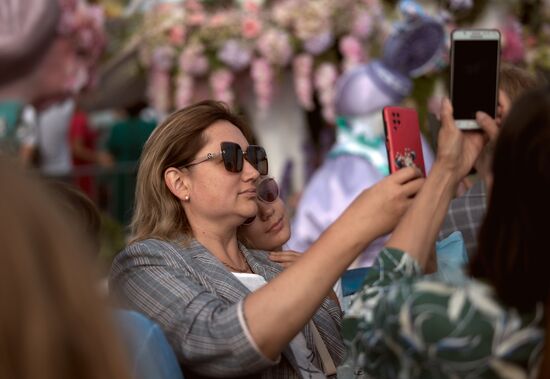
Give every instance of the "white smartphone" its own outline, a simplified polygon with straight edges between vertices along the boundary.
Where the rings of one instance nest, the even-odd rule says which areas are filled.
[[[500,57],[500,31],[491,29],[457,29],[452,32],[451,37],[451,99],[453,107],[453,112],[457,127],[461,129],[480,129],[475,120],[476,111],[483,111],[495,119],[497,110],[498,94],[498,85]]]

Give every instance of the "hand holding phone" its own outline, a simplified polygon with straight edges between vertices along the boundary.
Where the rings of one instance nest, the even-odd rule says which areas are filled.
[[[498,30],[484,29],[457,29],[452,32],[451,37],[451,99],[454,111],[453,113],[457,127],[461,129],[479,129],[475,117],[477,111],[483,111],[495,119],[498,100],[498,84],[500,53],[500,34]]]
[[[386,144],[390,173],[393,173],[401,168],[414,166],[419,168],[425,177],[426,175],[418,119],[418,114],[414,108],[394,107],[383,107],[384,128],[386,137]]]

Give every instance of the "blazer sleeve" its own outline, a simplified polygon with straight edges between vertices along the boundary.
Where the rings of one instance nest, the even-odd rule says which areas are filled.
[[[200,273],[193,271],[193,266],[174,258],[182,254],[167,242],[153,240],[148,240],[130,245],[115,258],[110,277],[110,288],[122,304],[143,313],[156,322],[162,327],[180,362],[185,368],[211,377],[229,377],[257,372],[278,363],[268,359],[258,350],[249,334],[243,315],[242,301],[233,304],[217,296],[213,288],[208,288],[207,282],[200,280]]]

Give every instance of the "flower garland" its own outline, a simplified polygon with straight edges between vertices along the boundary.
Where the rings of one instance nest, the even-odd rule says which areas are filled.
[[[324,118],[330,122],[334,122],[334,84],[341,73],[380,55],[380,49],[387,36],[398,27],[397,18],[420,17],[424,11],[414,0],[401,0],[396,8],[380,0],[243,0],[211,1],[188,0],[181,2],[158,3],[145,16],[143,28],[147,37],[140,46],[142,62],[149,72],[149,96],[154,107],[161,112],[167,112],[187,105],[194,101],[194,95],[198,89],[208,85],[212,97],[234,105],[238,100],[233,90],[236,81],[246,75],[252,79],[257,105],[262,110],[268,109],[272,101],[278,73],[290,68],[299,105],[308,110],[313,109],[315,95],[321,105]],[[516,62],[529,59],[522,30],[516,19],[508,19],[502,29],[504,59]],[[475,7],[472,0],[451,0],[443,2],[434,2],[439,18],[450,26],[454,23],[453,14],[463,15]],[[443,67],[434,67],[432,71],[421,73],[428,76]]]

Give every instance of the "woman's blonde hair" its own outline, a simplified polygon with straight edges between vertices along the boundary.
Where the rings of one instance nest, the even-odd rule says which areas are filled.
[[[251,138],[250,130],[242,119],[231,112],[225,104],[217,101],[207,100],[182,109],[171,114],[162,124],[157,127],[146,142],[141,157],[137,176],[135,206],[131,227],[132,231],[132,241],[154,238],[169,240],[184,236],[189,236],[191,232],[189,224],[180,200],[170,192],[164,181],[164,172],[171,167],[181,167],[191,162],[207,142],[204,137],[204,133],[207,128],[217,121],[224,120],[228,121],[237,127],[250,142]]]
[[[101,300],[95,276],[92,272],[92,254],[86,240],[80,238],[77,221],[70,218],[70,212],[62,213],[48,187],[30,173],[21,169],[4,157],[0,157],[0,197],[2,204],[2,216],[0,220],[0,242],[2,257],[0,268],[0,365],[0,378],[35,379],[129,379],[126,357],[112,325],[106,304]]]

